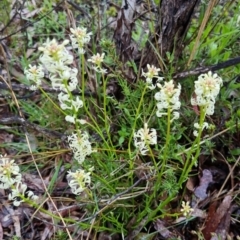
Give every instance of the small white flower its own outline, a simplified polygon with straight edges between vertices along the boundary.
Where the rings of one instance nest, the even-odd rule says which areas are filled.
[[[193,134],[196,138],[197,137],[199,133],[196,129],[195,131],[194,129]]]
[[[60,107],[64,110],[68,109],[72,109],[72,106],[70,105],[71,101],[69,94],[63,93],[65,92],[60,92],[58,95],[58,99],[60,103]]]
[[[97,72],[102,74],[106,74],[107,73],[107,69],[96,67],[98,66],[94,66],[93,69]]]
[[[15,206],[19,206],[20,204],[20,203],[24,202],[27,197],[29,199],[35,201],[38,199],[38,196],[34,195],[35,194],[31,191],[27,191],[26,193],[27,187],[27,185],[22,183],[18,182],[15,187],[16,188],[13,188],[11,193],[10,193],[8,197],[10,201],[13,201],[13,205]]]
[[[172,117],[171,122],[176,119],[179,119],[180,114],[178,114],[180,113],[175,111],[171,114],[173,114],[173,119]]]
[[[88,122],[86,120],[82,119],[77,119],[76,121],[78,122],[82,125],[86,124]]]
[[[58,99],[60,103],[60,107],[64,110],[69,109],[73,110],[76,114],[77,113],[79,109],[83,107],[83,102],[78,96],[74,99],[76,100],[70,98],[68,94],[61,92],[58,95]]]
[[[195,81],[195,96],[191,98],[191,104],[205,107],[206,113],[208,115],[212,115],[214,112],[214,108],[215,100],[218,94],[219,94],[220,88],[222,84],[222,79],[216,74],[212,74],[211,70],[207,74],[202,74],[199,76],[197,81]]]
[[[26,184],[18,183],[17,182],[15,190],[14,188],[13,190],[12,188],[12,192],[11,192],[8,197],[10,201],[13,201],[13,205],[15,206],[19,206],[21,202],[24,202],[24,199],[22,198],[24,195],[27,188],[27,185]]]
[[[156,85],[158,83],[163,80],[163,78],[158,76],[159,71],[160,73],[160,68],[157,68],[153,65],[150,66],[148,63],[147,66],[148,71],[146,72],[145,73],[142,69],[142,77],[143,75],[146,79],[146,82],[148,86],[149,89],[152,90],[156,88]],[[154,77],[156,80],[156,84],[155,84],[152,83]]]
[[[199,133],[199,131],[201,128],[200,124],[198,123],[194,123],[194,128],[195,126],[196,130],[194,130],[193,135],[197,137]],[[205,128],[208,129],[209,128],[209,124],[207,122],[203,122],[202,127],[202,132]]]
[[[89,141],[88,133],[79,131],[78,133],[73,133],[73,134],[68,136],[68,140],[69,146],[72,150],[74,155],[74,158],[81,164],[83,163],[86,157],[87,156],[94,152],[92,149],[91,144]]]
[[[86,184],[90,184],[91,183],[91,179],[90,176],[91,172],[87,172],[87,173],[83,170],[80,169],[75,172],[69,171],[68,170],[67,180],[68,178],[68,183],[71,188],[72,192],[77,195],[78,195],[85,190],[86,186]]]
[[[36,85],[32,85],[28,88],[32,91],[36,91],[37,90],[37,86]]]
[[[0,187],[4,189],[10,188],[14,183],[22,181],[21,180],[22,176],[20,173],[20,169],[18,165],[13,162],[15,161],[1,155],[0,156]]]
[[[39,66],[33,65],[32,67],[31,63],[28,68],[27,70],[27,67],[24,71],[24,75],[25,74],[27,79],[30,81],[32,81],[35,85],[36,83],[36,87],[37,87],[41,85],[41,80],[43,79],[44,75],[43,67],[41,65]]]
[[[76,119],[76,117],[74,116],[67,115],[65,118],[66,121],[74,124],[77,122],[81,124],[82,125],[86,123],[86,120],[80,119]]]
[[[82,28],[78,27],[76,29],[70,28],[71,33],[70,38],[72,42],[73,47],[78,49],[79,54],[83,54],[85,53],[84,46],[85,44],[89,43],[90,39],[90,37],[92,34],[91,32],[87,33],[87,29],[86,28]]]
[[[102,68],[101,66],[104,58],[105,53],[102,53],[101,55],[98,53],[94,55],[89,59],[88,60],[88,61],[93,63],[95,66],[93,67],[95,71],[102,73],[106,73],[107,71],[107,70]]]
[[[184,202],[186,201],[182,201],[182,207],[180,211],[182,212],[185,217],[189,216],[194,210],[194,209],[190,207],[189,202],[190,201]]]
[[[73,104],[71,105],[75,108],[75,112],[76,112],[81,108],[83,107],[83,101],[77,96],[75,100],[72,100],[71,104]]]
[[[60,69],[64,66],[67,65],[72,64],[73,60],[73,56],[69,53],[65,47],[69,42],[70,41],[66,40],[61,44],[60,44],[54,39],[50,41],[51,40],[47,39],[47,42],[43,44],[43,46],[38,48],[41,51],[43,51],[43,55],[40,56],[40,60],[45,66],[49,72],[55,72],[55,71]]]
[[[78,72],[77,68],[71,68],[65,65],[63,65],[58,69],[54,69],[54,70],[53,74],[49,74],[51,75],[49,76],[52,83],[52,87],[55,89],[61,88],[59,89],[66,92],[72,91],[76,89],[78,83],[77,76]],[[62,86],[62,87],[59,86],[63,85]],[[71,81],[71,85],[70,83]]]
[[[179,110],[181,103],[179,100],[179,98],[181,90],[181,86],[179,83],[176,89],[173,83],[173,80],[168,81],[170,82],[165,82],[163,86],[161,84],[157,84],[157,85],[160,89],[160,91],[155,94],[155,98],[157,101],[157,110],[156,115],[159,117],[166,115],[167,109],[170,109],[174,116],[172,119],[172,121],[175,119],[179,118],[179,113],[178,113],[174,110]]]
[[[40,198],[36,195],[34,195],[34,192],[30,191],[27,192],[27,197],[32,200],[35,201],[39,199]]]
[[[75,124],[76,120],[74,116],[67,115],[65,118],[66,121],[71,123]]]
[[[145,123],[144,126],[145,127],[138,130],[138,131],[134,133],[134,144],[136,148],[140,151],[142,155],[146,155],[149,149],[149,145],[153,145],[157,144],[157,134],[155,129],[153,128],[149,129],[147,123]]]
[[[89,59],[88,60],[88,61],[93,63],[98,66],[100,66],[103,61],[105,53],[102,53],[101,55],[98,53],[94,55]]]
[[[194,123],[194,127],[198,129],[200,129],[200,127],[199,123]]]

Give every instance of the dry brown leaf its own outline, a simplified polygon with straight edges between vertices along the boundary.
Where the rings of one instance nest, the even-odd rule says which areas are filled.
[[[38,176],[32,174],[24,173],[22,175],[23,180],[27,185],[29,188],[35,190],[37,192],[45,192],[44,189],[42,181]],[[45,178],[44,182],[47,186],[49,183],[49,178],[47,181]]]
[[[195,196],[199,199],[202,200],[206,199],[208,195],[207,193],[207,189],[210,183],[213,182],[213,177],[211,171],[207,170],[209,169],[204,169],[202,173],[202,176],[200,180],[200,184],[194,191]]]
[[[51,225],[49,225],[45,227],[41,237],[41,240],[51,239],[51,237],[53,234],[53,226]]]
[[[8,208],[8,210],[11,216],[11,220],[12,219],[15,231],[15,235],[20,238],[21,238],[21,228],[20,221],[19,217],[20,218],[23,216],[21,210],[21,208],[16,209],[18,210],[13,210],[12,208]]]
[[[168,230],[169,229],[165,226],[166,224],[165,222],[159,219],[158,219],[154,222],[153,226],[154,224],[154,227],[159,233],[162,237],[168,239],[174,237],[174,234]]]
[[[196,184],[195,177],[189,177],[186,185],[187,189],[192,192],[194,191]]]
[[[231,214],[229,210],[231,205],[232,199],[233,198],[229,195],[227,195],[223,200],[216,211],[217,203],[216,201],[211,204],[209,208],[208,215],[206,222],[205,227],[203,230],[204,239],[206,240],[210,240],[212,236],[211,233],[216,233],[217,230],[220,225],[222,220],[226,219],[227,215],[229,215]],[[227,221],[224,226],[224,222],[222,223],[222,227],[228,228],[227,225],[229,224],[231,224]],[[219,231],[222,230],[220,231],[224,230],[225,231],[226,229],[219,229]]]

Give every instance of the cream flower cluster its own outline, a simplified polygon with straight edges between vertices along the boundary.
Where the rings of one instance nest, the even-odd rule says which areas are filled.
[[[182,201],[182,207],[180,211],[182,212],[185,217],[188,217],[190,214],[191,216],[191,214],[194,210],[194,209],[190,207],[189,201],[185,202],[186,201]]]
[[[65,46],[70,42],[67,40],[63,41],[61,44],[56,41],[56,39],[51,40],[47,39],[47,41],[38,49],[44,53],[40,57],[40,62],[43,64],[37,67],[37,66],[28,65],[30,66],[24,71],[28,80],[33,82],[36,84],[30,87],[34,90],[41,85],[41,81],[44,76],[43,66],[48,71],[49,75],[53,89],[59,90],[63,91],[59,93],[58,98],[60,102],[60,107],[64,110],[71,109],[71,115],[66,115],[65,120],[74,123],[78,122],[82,123],[82,121],[77,119],[77,114],[79,109],[83,106],[83,102],[77,97],[75,100],[71,93],[73,91],[77,88],[78,81],[77,77],[78,69],[70,66],[73,64],[73,57],[68,51]]]
[[[94,64],[93,68],[96,72],[103,73],[103,74],[107,73],[107,70],[102,68],[102,64],[104,57],[105,54],[103,53],[100,55],[98,52],[95,56],[94,54],[89,60],[88,58],[88,61],[93,63]]]
[[[70,171],[68,171],[67,180],[68,178],[68,183],[71,188],[72,192],[77,195],[78,195],[85,190],[86,186],[86,184],[90,184],[91,182],[91,176],[90,178],[91,171],[94,169],[91,169],[87,172],[81,169],[79,169],[74,172]]]
[[[84,121],[77,119],[77,114],[79,110],[83,105],[82,100],[78,97],[75,98],[71,93],[72,91],[76,90],[78,83],[78,68],[72,67],[73,61],[73,57],[71,53],[67,50],[66,46],[70,41],[66,40],[61,43],[58,43],[56,39],[48,40],[38,49],[43,53],[40,57],[40,61],[43,65],[38,67],[29,65],[29,68],[25,70],[26,77],[31,81],[33,81],[36,85],[31,87],[32,91],[33,90],[40,86],[41,82],[40,80],[44,77],[43,67],[48,71],[51,82],[53,89],[59,90],[63,91],[58,95],[60,106],[63,110],[70,109],[70,114],[65,117],[65,120],[74,123],[79,122],[81,125]],[[84,44],[89,42],[91,33],[87,33],[85,28],[77,28],[75,29],[71,29],[72,34],[70,37],[74,46],[83,48]],[[79,43],[76,45],[77,41]]]
[[[73,55],[67,50],[66,45],[70,42],[66,40],[59,44],[56,39],[50,40],[49,39],[38,49],[43,53],[40,57],[40,61],[43,65],[38,67],[29,65],[29,69],[25,70],[26,77],[31,81],[35,82],[38,87],[41,84],[40,79],[44,77],[43,66],[48,72],[53,89],[60,90],[58,97],[61,109],[65,111],[66,114],[65,121],[75,124],[77,123],[84,124],[86,120],[78,119],[78,110],[83,107],[83,102],[78,95],[75,97],[72,93],[72,91],[76,90],[78,83],[78,69],[72,66],[73,64]],[[78,131],[78,133],[73,133],[68,136],[68,140],[69,146],[73,152],[74,158],[80,165],[84,162],[85,158],[93,152],[89,138],[87,133],[85,132]],[[78,194],[85,189],[85,185],[90,183],[90,170],[88,173],[79,168],[75,173],[70,171],[68,173],[69,184],[72,189],[73,193]],[[70,38],[72,42],[73,48],[78,48],[79,55],[85,53],[84,46],[90,41],[91,31],[89,34],[85,28],[75,28],[77,29],[70,28],[71,33]],[[95,70],[98,71],[106,72],[101,66],[105,54],[100,55],[98,54],[92,57],[89,61],[95,64]],[[24,194],[26,190],[25,185],[18,185],[9,197],[16,199],[17,192]],[[33,197],[32,192],[27,192],[28,198]]]
[[[145,127],[138,130],[138,131],[134,133],[134,143],[135,147],[139,150],[142,155],[146,155],[149,149],[149,145],[153,145],[157,144],[157,134],[155,129],[153,128],[149,129],[147,123],[145,123],[144,126]]]
[[[13,162],[15,161],[1,155],[0,156],[0,188],[5,189],[9,188],[14,184],[17,182],[20,182],[22,177],[20,173],[20,169],[18,165]]]
[[[15,188],[12,189],[12,192],[8,195],[9,200],[13,201],[13,205],[15,206],[19,206],[22,202],[24,202],[28,199],[34,201],[38,200],[38,196],[34,195],[35,194],[31,191],[26,191],[27,189],[27,185],[20,182],[17,182]]]
[[[91,146],[91,143],[90,143],[88,134],[85,132],[78,131],[77,133],[72,133],[72,134],[68,136],[68,141],[69,145],[72,150],[74,154],[74,158],[78,161],[79,164],[82,164],[87,156],[94,152]]]
[[[90,39],[90,37],[92,34],[91,32],[87,33],[87,29],[85,28],[79,28],[79,27],[75,29],[71,28],[70,29],[71,33],[70,37],[73,47],[78,49],[79,54],[83,54],[85,53],[84,46],[85,44],[89,43]]]
[[[204,107],[207,115],[212,115],[214,112],[215,99],[219,93],[221,85],[222,85],[222,79],[216,74],[212,74],[211,70],[207,74],[202,74],[199,76],[197,81],[195,81],[195,96],[191,98],[191,104],[195,106],[195,105],[202,106]]]
[[[95,151],[92,149],[88,134],[85,132],[78,131],[78,132],[68,136],[68,143],[74,154],[74,159],[77,160],[80,165],[84,162],[86,156],[90,155],[90,154]],[[67,177],[69,185],[71,188],[73,193],[75,194],[79,194],[86,189],[86,184],[90,184],[91,180],[90,175],[93,169],[91,169],[87,172],[86,173],[83,169],[79,169],[74,172],[70,171],[69,170]]]
[[[44,46],[39,47],[39,50],[43,52],[43,55],[40,56],[40,60],[44,65],[49,72],[51,72],[55,73],[59,71],[62,71],[64,67],[70,64],[72,64],[73,60],[73,56],[68,52],[65,46],[70,42],[68,40],[64,40],[60,45],[55,38],[52,40],[48,39],[47,40],[43,45]]]
[[[159,72],[160,72],[160,68],[157,68],[153,65],[150,66],[148,63],[147,66],[148,71],[146,72],[145,73],[142,69],[142,77],[143,75],[146,79],[146,83],[149,89],[152,90],[156,88],[156,84],[163,80],[163,78],[158,76]],[[156,83],[154,85],[153,83],[153,79],[156,79]]]
[[[18,206],[27,199],[29,199],[35,201],[38,199],[38,196],[34,195],[35,194],[31,191],[27,191],[26,193],[27,187],[27,185],[22,183],[22,175],[21,175],[19,166],[12,160],[11,159],[4,156],[0,155],[0,188],[5,189],[11,189],[11,192],[8,197],[10,201],[13,201],[13,205]]]
[[[27,79],[31,82],[33,82],[34,85],[31,85],[30,89],[35,90],[41,85],[42,81],[43,77],[44,79],[44,73],[43,68],[40,64],[40,66],[33,65],[33,67],[30,63],[28,70],[27,68],[25,68],[24,73],[25,74]]]
[[[179,100],[179,98],[181,91],[181,86],[179,83],[177,87],[174,86],[173,80],[168,81],[170,82],[164,82],[164,85],[158,84],[156,85],[161,89],[155,94],[155,98],[157,101],[157,110],[156,114],[159,118],[160,117],[164,115],[167,115],[166,110],[170,109],[170,110],[173,115],[174,116],[172,120],[180,118],[179,117],[179,112],[175,111],[180,109],[181,103]]]
[[[60,107],[64,110],[70,109],[69,114],[66,115],[65,120],[72,123],[76,123],[77,122],[82,123],[82,121],[77,118],[77,114],[79,109],[83,107],[83,102],[78,96],[76,97],[71,94],[72,91],[76,90],[78,83],[77,75],[78,73],[78,69],[70,66],[73,64],[73,57],[68,51],[65,46],[70,41],[66,40],[60,44],[54,39],[52,40],[47,40],[39,50],[43,52],[43,54],[40,58],[40,60],[45,67],[49,72],[49,77],[51,81],[52,87],[62,91],[58,95],[58,99],[60,103]]]
[[[209,128],[209,124],[207,122],[203,122],[202,127],[201,127],[199,123],[194,123],[194,126],[196,130],[194,130],[193,135],[197,137],[199,133],[200,128],[202,130],[206,129],[204,128],[208,129]]]

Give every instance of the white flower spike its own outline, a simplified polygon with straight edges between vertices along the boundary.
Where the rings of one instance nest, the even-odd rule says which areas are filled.
[[[11,159],[4,156],[0,155],[0,186],[2,189],[6,189],[11,187],[14,184],[18,182],[21,182],[22,175],[21,175],[19,166]]]
[[[149,149],[149,145],[153,145],[157,144],[157,134],[155,129],[153,128],[149,129],[147,123],[145,123],[144,126],[145,127],[138,130],[138,131],[134,133],[134,143],[135,147],[139,150],[142,155],[146,155]]]
[[[33,67],[30,63],[29,67],[24,70],[24,74],[25,74],[27,79],[30,81],[31,81],[35,84],[36,88],[40,86],[41,84],[42,78],[43,80],[44,74],[43,68],[40,64],[40,66],[33,65]]]
[[[220,88],[222,84],[222,79],[216,74],[212,74],[211,70],[207,74],[202,74],[199,76],[197,81],[195,81],[195,92],[196,96],[192,97],[191,102],[192,105],[196,105],[205,107],[206,113],[208,115],[212,115],[214,112],[214,108],[215,100],[220,91]]]
[[[147,66],[148,71],[146,72],[145,73],[142,69],[142,77],[143,75],[146,79],[146,83],[147,83],[149,89],[152,90],[156,88],[156,84],[158,84],[161,80],[162,82],[163,78],[158,76],[159,72],[160,72],[160,68],[157,68],[153,65],[150,66],[148,63]],[[157,83],[153,84],[153,78],[157,79],[156,80],[156,82]]]
[[[85,190],[86,186],[86,184],[90,184],[91,182],[91,178],[90,176],[91,172],[87,172],[87,173],[83,170],[80,169],[75,172],[69,171],[68,170],[67,180],[68,178],[68,183],[71,188],[72,192],[77,195],[78,195]]]
[[[76,29],[72,28],[70,28],[71,33],[70,37],[73,47],[78,49],[79,54],[83,54],[85,53],[84,46],[85,44],[89,43],[90,39],[90,37],[92,34],[91,32],[87,33],[87,29],[86,28],[82,28],[78,27]]]
[[[174,117],[173,117],[172,121],[175,119],[179,118],[179,113],[175,110],[179,110],[181,105],[181,101],[180,103],[179,98],[181,91],[181,86],[179,83],[177,87],[174,86],[173,80],[168,81],[170,82],[165,82],[163,86],[160,84],[156,85],[160,88],[160,91],[155,94],[155,98],[157,101],[157,110],[156,114],[159,118],[160,117],[164,115],[167,115],[167,110],[170,109],[170,110]]]
[[[78,133],[73,133],[73,134],[68,136],[68,141],[69,145],[72,150],[74,154],[74,158],[81,164],[84,162],[85,158],[93,152],[94,152],[92,149],[90,141],[89,143],[89,138],[87,133],[85,132],[80,132],[77,134]]]
[[[93,67],[96,72],[103,73],[103,74],[107,72],[107,70],[102,68],[101,66],[104,58],[105,53],[102,53],[101,55],[98,53],[94,55],[89,59],[88,60],[88,61],[93,63],[94,65],[94,67]]]

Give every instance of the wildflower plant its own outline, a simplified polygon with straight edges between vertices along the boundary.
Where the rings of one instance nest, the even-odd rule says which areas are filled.
[[[11,159],[5,156],[0,155],[0,187],[3,189],[10,189],[11,193],[7,196],[10,201],[13,201],[13,205],[15,206],[19,206],[21,202],[25,202],[26,201],[31,202],[31,201],[35,202],[38,198],[39,197],[32,192],[33,191],[27,191],[26,193],[27,188],[26,184],[22,183],[22,174],[20,173],[20,169],[13,159]]]
[[[208,73],[200,75],[195,83],[195,88],[193,96],[191,99],[191,104],[194,106],[198,106],[200,110],[199,122],[194,124],[194,130],[193,134],[196,138],[193,143],[192,147],[188,153],[188,156],[181,175],[179,182],[182,184],[186,179],[185,179],[188,174],[192,168],[193,165],[196,164],[198,157],[200,153],[200,143],[203,130],[209,128],[209,124],[205,120],[206,116],[214,113],[215,102],[220,90],[222,84],[222,80],[216,73],[208,72]],[[193,153],[194,151],[196,151],[194,156]]]
[[[214,111],[214,107],[217,95],[219,94],[220,88],[222,84],[222,79],[216,74],[212,74],[212,72],[209,72],[205,74],[202,74],[199,76],[197,81],[195,81],[195,86],[194,97],[191,98],[191,104],[194,106],[198,106],[200,109],[200,122],[194,124],[194,127],[200,131],[195,130],[193,134],[196,136],[201,135],[202,132],[204,128],[208,128],[208,123],[203,121],[205,121],[206,114],[207,115],[213,115]]]
[[[160,68],[157,68],[153,65],[151,65],[147,64],[147,67],[148,71],[146,72],[145,73],[142,69],[142,77],[143,75],[146,79],[146,83],[149,89],[152,90],[156,88],[156,84],[163,80],[163,78],[161,77],[159,77]],[[155,80],[156,81],[154,85],[153,80]]]
[[[28,204],[28,210],[20,224],[25,224],[27,215],[34,212],[29,206],[35,208],[36,212],[33,216],[46,218],[46,222],[52,219],[53,236],[60,239],[71,239],[94,236],[121,239],[160,238],[161,219],[168,219],[168,225],[189,224],[195,214],[193,209],[194,201],[187,201],[192,193],[189,189],[190,176],[197,175],[203,164],[206,168],[210,160],[220,161],[216,150],[223,152],[218,143],[228,143],[237,136],[221,138],[231,128],[236,133],[239,128],[233,129],[240,117],[234,113],[238,105],[238,79],[226,83],[221,91],[221,100],[217,99],[223,80],[214,72],[207,72],[195,77],[191,75],[199,69],[217,69],[224,66],[224,62],[239,55],[239,40],[240,33],[236,27],[240,22],[237,12],[230,5],[239,10],[237,4],[222,4],[220,14],[211,11],[212,5],[207,6],[205,0],[198,6],[200,14],[193,18],[186,34],[170,34],[170,39],[162,39],[162,31],[157,28],[159,20],[164,20],[164,14],[158,17],[160,1],[150,1],[150,4],[136,4],[129,7],[134,15],[132,22],[121,22],[129,9],[117,8],[111,19],[102,17],[109,6],[99,4],[91,8],[83,6],[83,10],[80,15],[74,5],[64,6],[58,1],[45,1],[40,11],[31,11],[42,5],[37,1],[35,5],[24,4],[22,9],[14,6],[20,15],[26,6],[30,11],[27,21],[34,23],[26,31],[31,35],[29,44],[24,44],[24,48],[37,43],[39,48],[38,52],[27,51],[23,56],[28,57],[29,65],[24,67],[24,72],[29,84],[24,90],[36,90],[36,96],[19,98],[23,92],[18,90],[16,83],[9,87],[16,103],[10,105],[9,109],[14,111],[20,102],[19,117],[27,116],[24,128],[34,134],[39,141],[28,141],[29,155],[26,150],[26,144],[18,137],[13,139],[13,144],[0,142],[4,147],[8,145],[12,147],[1,151],[13,154],[13,146],[21,156],[21,167],[18,162],[6,157],[0,158],[0,185],[9,202],[24,209]],[[238,65],[220,71],[229,79],[239,75]],[[9,66],[9,73],[3,72],[2,80],[12,75],[22,82],[22,77]],[[22,121],[11,124],[11,128],[1,130],[16,134]],[[231,158],[226,157],[226,164],[238,155],[238,149],[231,148],[226,154],[232,154]],[[220,100],[224,111],[223,119],[214,112]],[[11,42],[7,41],[7,47],[15,46],[15,39],[22,40],[11,36]],[[9,55],[7,51],[2,60],[8,64],[16,63],[8,60]],[[32,174],[38,174],[42,181],[29,179]],[[186,217],[186,222],[174,221],[180,215]],[[66,17],[61,21],[59,13],[67,11]],[[42,218],[34,219],[33,225],[41,226],[45,224],[37,224]],[[175,232],[176,238],[185,234],[177,234],[181,227]],[[21,49],[9,52],[19,54]],[[21,174],[21,170],[27,171],[25,175]],[[41,21],[42,27],[36,29]],[[6,90],[3,90],[4,102]],[[124,27],[130,25],[126,32]],[[110,24],[113,30],[108,31]],[[228,13],[228,18],[222,21]],[[50,3],[51,9],[46,8]],[[114,30],[114,37],[110,36]],[[130,44],[126,46],[127,39]],[[3,238],[9,231],[5,232]]]
[[[0,155],[0,187],[4,189],[10,188],[13,184],[14,184],[21,181],[22,176],[20,173],[20,169],[18,165],[11,159],[7,157]]]
[[[79,110],[84,107],[84,94],[82,95],[83,99],[78,96],[73,95],[72,92],[77,89],[78,83],[78,69],[73,66],[73,54],[67,50],[66,46],[70,43],[67,39],[60,43],[55,39],[48,39],[39,49],[42,53],[39,59],[42,64],[39,68],[42,70],[44,67],[48,72],[48,76],[51,82],[52,88],[61,91],[58,95],[59,105],[62,111],[65,115],[65,120],[70,123],[75,125],[76,131],[68,135],[67,139],[71,150],[73,151],[74,158],[81,168],[87,156],[94,152],[92,149],[87,132],[80,130],[79,125],[83,125],[87,122],[83,119],[79,118]],[[84,71],[84,57],[83,55],[85,52],[84,48],[90,40],[91,32],[87,33],[86,28],[70,28],[71,31],[70,38],[72,42],[73,48],[77,48],[83,63],[81,67]],[[73,193],[78,194],[85,189],[85,184],[90,184],[90,172],[85,172],[82,168],[74,172],[69,171],[68,176],[72,180],[69,180],[69,185],[72,189]],[[98,72],[106,73],[106,71],[100,67],[103,60],[104,55],[95,54],[90,60],[95,65],[94,69]],[[26,76],[29,80],[35,80],[33,75],[29,74],[32,72],[32,67],[30,64],[28,69],[25,70]],[[37,85],[41,90],[40,82],[39,80]],[[84,80],[82,83],[83,88],[82,90],[84,93]],[[81,75],[85,75],[83,71]],[[40,77],[44,77],[42,73]]]
[[[174,86],[173,80],[168,81],[170,82],[165,81],[164,84],[165,85],[157,84],[157,86],[161,89],[155,94],[155,98],[157,101],[157,110],[156,114],[158,117],[162,117],[163,115],[167,115],[172,114],[173,116],[174,117],[170,120],[172,121],[179,118],[179,112],[176,110],[179,110],[181,105],[179,98],[181,91],[181,86],[179,83],[177,87]]]
[[[80,169],[79,169],[74,172],[70,171],[68,171],[67,177],[69,185],[71,188],[73,193],[77,195],[78,195],[86,189],[86,185],[89,185],[91,182],[91,176],[90,178],[91,171],[85,172],[84,170]]]
[[[17,182],[14,188],[12,188],[11,193],[9,195],[9,200],[13,201],[13,205],[16,206],[18,206],[23,202],[35,201],[38,200],[38,196],[34,195],[35,194],[31,191],[26,191],[27,189],[27,185],[20,182]]]
[[[155,129],[153,128],[149,129],[147,123],[145,123],[144,126],[145,127],[138,130],[138,131],[134,133],[134,143],[135,147],[139,150],[142,155],[146,155],[149,150],[149,146],[157,144],[157,134]]]
[[[87,43],[89,43],[92,33],[90,32],[87,33],[87,29],[86,28],[82,28],[78,27],[76,28],[70,28],[71,33],[70,37],[73,47],[78,49],[78,53],[80,54],[84,54],[85,52],[85,48]]]
[[[35,85],[32,85],[32,87],[34,87],[38,88],[41,84],[42,79],[44,78],[44,73],[43,68],[40,64],[40,66],[33,65],[33,67],[30,63],[28,70],[27,67],[24,71],[24,75],[25,74],[27,79]]]
[[[65,121],[71,125],[71,131],[66,138],[73,155],[73,167],[66,172],[66,179],[73,194],[78,195],[87,191],[91,203],[95,201],[95,197],[103,194],[117,201],[119,197],[117,191],[119,189],[133,186],[136,172],[134,168],[140,159],[141,164],[149,164],[149,174],[144,173],[144,179],[148,180],[150,175],[155,183],[151,185],[151,191],[147,194],[143,191],[146,205],[138,214],[138,225],[143,216],[148,216],[148,219],[155,219],[157,214],[165,211],[165,207],[175,198],[196,162],[200,153],[200,142],[203,130],[209,128],[205,116],[214,114],[214,105],[223,80],[215,74],[210,72],[200,75],[195,83],[194,95],[190,101],[193,106],[198,106],[200,110],[199,121],[194,123],[194,141],[192,146],[183,153],[179,151],[175,154],[174,152],[177,147],[181,149],[185,148],[178,143],[174,135],[181,120],[180,110],[181,106],[181,85],[171,79],[166,79],[160,76],[160,68],[147,64],[147,71],[142,70],[141,78],[145,81],[139,81],[140,89],[136,89],[137,94],[132,97],[132,91],[127,87],[122,89],[127,91],[130,97],[123,100],[128,103],[117,102],[107,95],[107,82],[112,75],[103,67],[106,52],[93,54],[86,61],[87,45],[90,41],[92,33],[88,33],[86,28],[71,28],[70,38],[72,47],[80,56],[78,69],[73,59],[74,53],[69,50],[70,41],[65,40],[61,43],[54,39],[48,40],[39,48],[41,52],[40,61],[42,65],[36,66],[29,65],[29,69],[25,69],[26,77],[40,89],[45,75],[50,79],[52,88],[58,90],[58,108],[65,116]],[[110,124],[115,121],[108,115],[110,101],[114,102],[115,106],[123,112],[124,116],[119,116],[119,123],[123,118],[126,124],[127,139],[117,144],[113,140],[116,136],[112,136]],[[35,199],[33,192],[26,191],[26,186],[16,183],[16,187],[9,196],[17,205],[26,198]],[[96,99],[91,98],[87,99],[85,95],[86,79],[86,69],[91,69],[96,81]],[[179,160],[180,172],[178,178],[173,170],[174,160],[179,159],[181,154],[186,154],[184,163]],[[182,202],[182,212],[184,216],[190,216],[193,210],[188,203]],[[155,199],[163,199],[157,207],[151,208]],[[146,99],[146,93],[152,94],[153,99],[150,103]],[[119,156],[119,151],[124,160],[124,164],[116,160]],[[81,90],[79,95],[74,94],[74,90]],[[98,139],[92,148],[93,138]],[[110,197],[113,193],[117,198]],[[145,107],[149,110],[145,114]],[[131,111],[126,107],[131,106]],[[90,107],[95,106],[94,111]],[[96,116],[91,113],[97,112]],[[124,106],[121,110],[121,103]],[[20,202],[17,200],[20,195]],[[126,140],[128,141],[126,150]],[[17,177],[17,167],[15,171]],[[98,209],[98,205],[93,208]]]
[[[104,74],[108,72],[107,71],[106,69],[102,68],[102,63],[104,59],[104,55],[106,54],[102,53],[101,56],[98,52],[95,56],[94,54],[89,60],[88,58],[88,61],[93,63],[94,67],[93,65],[93,69],[97,72]]]
[[[88,134],[86,132],[82,132],[78,131],[77,133],[72,133],[72,134],[68,136],[68,141],[69,145],[72,150],[74,155],[74,159],[77,160],[80,165],[84,162],[85,158],[93,152],[94,152],[92,149]]]
[[[194,210],[194,209],[190,207],[190,205],[189,201],[185,202],[186,201],[182,201],[182,207],[180,211],[182,212],[185,217],[189,217]]]

